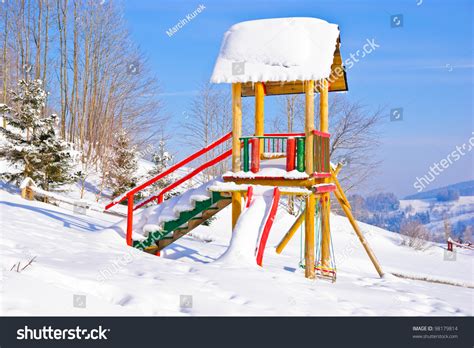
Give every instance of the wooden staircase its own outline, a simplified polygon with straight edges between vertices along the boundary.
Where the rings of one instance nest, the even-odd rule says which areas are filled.
[[[216,192],[212,192],[208,199],[196,201],[193,200],[193,209],[180,212],[177,218],[165,222],[154,231],[148,234],[145,240],[133,240],[133,217],[134,211],[155,200],[159,204],[167,204],[164,201],[165,194],[171,191],[205,170],[210,167],[226,159],[232,155],[232,149],[225,151],[219,155],[203,163],[193,170],[175,181],[155,194],[140,202],[135,205],[135,196],[141,191],[158,181],[163,179],[189,163],[221,145],[232,138],[232,132],[228,132],[219,139],[170,167],[154,177],[116,198],[105,207],[105,211],[122,202],[127,201],[127,216],[126,239],[127,245],[132,246],[141,250],[155,254],[204,222],[231,203],[231,198],[221,193]]]
[[[171,244],[194,229],[202,224],[230,204],[231,200],[230,196],[217,192],[212,192],[211,196],[209,199],[201,201],[196,201],[194,209],[187,211],[182,211],[176,219],[164,223],[162,229],[149,233],[147,238],[142,241],[133,241],[133,247],[137,248],[149,253],[155,254],[167,246]]]

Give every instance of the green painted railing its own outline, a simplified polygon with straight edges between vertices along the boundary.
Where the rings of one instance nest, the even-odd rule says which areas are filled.
[[[296,169],[300,172],[304,172],[305,170],[305,138],[301,137],[296,140]]]
[[[288,155],[295,156],[296,169],[301,172],[304,172],[305,168],[304,164],[305,160],[305,137],[303,133],[289,133],[279,134],[266,134],[262,136],[246,136],[239,138],[243,143],[241,156],[242,162],[242,169],[244,172],[255,171],[259,169],[260,156],[264,158],[271,158],[273,154],[276,157],[287,157]],[[290,149],[288,147],[288,138],[296,138],[296,148]],[[252,151],[252,147],[257,145],[258,143],[259,151]],[[263,154],[259,152],[263,148]],[[254,158],[254,156],[258,156],[259,158]]]
[[[240,138],[243,144],[241,156],[242,162],[242,171],[247,172],[251,171],[255,172],[259,171],[260,158],[271,158],[273,154],[276,157],[283,157],[294,156],[293,167],[289,169],[287,160],[287,170],[295,169],[300,172],[305,172],[305,156],[309,155],[314,156],[313,165],[313,175],[317,177],[328,177],[330,174],[330,136],[327,132],[313,131],[314,144],[312,149],[306,149],[305,143],[306,139],[303,133],[273,134],[266,134],[262,136],[245,136]],[[288,141],[289,137],[296,140],[291,147]],[[264,153],[259,153],[262,148]],[[254,147],[258,148],[257,152]]]

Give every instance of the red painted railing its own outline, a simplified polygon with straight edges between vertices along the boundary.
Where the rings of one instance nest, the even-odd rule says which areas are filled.
[[[134,208],[134,195],[144,189],[161,179],[167,176],[220,145],[232,138],[232,131],[221,137],[221,138],[172,166],[167,169],[153,178],[127,192],[107,205],[105,211],[118,204],[126,200],[127,200],[127,226],[126,237],[127,245],[132,246],[133,211],[139,208],[157,198],[158,203],[162,203],[164,194],[170,191],[206,169],[231,156],[232,154],[232,150],[228,150],[215,158],[201,165],[183,177],[179,179],[163,189],[157,194],[141,202]]]
[[[243,142],[242,169],[245,172],[259,173],[260,169],[260,161],[264,159],[279,158],[286,157],[286,171],[290,172],[296,169],[298,172],[305,172],[305,156],[312,156],[313,160],[312,177],[325,178],[330,176],[330,133],[314,130],[312,132],[314,140],[312,149],[305,148],[305,133],[267,133],[261,136],[245,136],[240,138]],[[262,147],[264,154],[260,153]]]
[[[147,199],[139,203],[134,209],[135,210],[139,208],[156,199],[157,199],[160,204],[163,200],[165,194],[201,172],[206,169],[216,164],[232,155],[232,148],[213,159],[201,165],[180,179],[176,181],[168,186],[162,189],[158,194],[154,195]]]
[[[208,145],[195,153],[172,166],[167,169],[153,178],[142,184],[134,188],[123,195],[117,200],[115,200],[108,204],[104,209],[107,210],[115,205],[120,203],[128,198],[129,195],[133,195],[151,185],[161,179],[181,168],[192,161],[220,145],[232,137],[232,132],[229,132],[222,137],[216,141]]]
[[[303,173],[304,169],[304,133],[266,133],[261,136],[245,136],[240,138],[243,142],[242,169],[245,173],[249,171],[256,173],[260,171],[260,163],[262,159],[269,159],[287,157],[287,171],[297,170]],[[298,147],[296,139],[302,139],[303,141],[298,143],[300,144]],[[260,152],[263,148],[263,154]],[[300,155],[297,154],[298,151]]]
[[[265,223],[263,231],[260,239],[259,246],[257,252],[257,256],[256,260],[258,265],[262,266],[264,252],[268,237],[274,221],[276,214],[279,202],[280,196],[280,192],[278,187],[275,187],[274,190],[272,203],[269,214]]]

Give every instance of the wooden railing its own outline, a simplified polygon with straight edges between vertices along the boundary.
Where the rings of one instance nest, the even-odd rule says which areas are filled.
[[[190,156],[175,164],[153,178],[141,184],[110,202],[105,208],[106,211],[115,205],[127,200],[127,226],[126,237],[127,243],[130,247],[132,245],[133,211],[154,200],[156,200],[159,204],[163,202],[164,193],[165,194],[206,169],[231,156],[232,154],[232,150],[226,151],[220,155],[204,163],[183,177],[177,180],[168,186],[164,188],[158,193],[140,202],[135,207],[134,202],[134,196],[141,191],[163,178],[173,173],[187,164],[203,155],[221,145],[232,137],[232,132],[229,132],[219,139],[203,148]]]
[[[313,167],[313,177],[330,177],[330,157],[329,159],[330,134],[314,130],[314,146],[309,153],[305,147],[305,133],[276,133],[266,134],[262,136],[245,136],[240,138],[243,144],[241,158],[242,165],[241,169],[245,172],[250,172],[257,173],[260,169],[260,163],[262,159],[286,158],[286,171],[296,170],[303,173],[306,170],[305,165],[305,157],[307,154],[314,156]]]
[[[243,143],[241,159],[243,171],[257,173],[260,169],[260,163],[261,159],[268,159],[285,157],[287,159],[286,168],[287,171],[297,170],[303,172],[304,170],[304,133],[285,133],[279,134],[271,133],[260,136],[246,136],[240,138]]]
[[[315,130],[313,131],[314,137],[313,146],[314,144],[313,152],[314,156],[313,167],[313,177],[330,177],[330,135],[331,134]]]

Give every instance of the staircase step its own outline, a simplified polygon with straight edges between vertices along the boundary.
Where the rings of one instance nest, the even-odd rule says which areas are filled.
[[[177,219],[165,222],[163,227],[163,231],[150,233],[147,239],[141,242],[134,242],[134,246],[140,249],[146,248],[156,244],[160,250],[189,232],[193,229],[201,224],[226,206],[231,203],[231,199],[222,195],[218,192],[212,192],[211,198],[201,201],[195,201],[195,205],[194,209],[187,211],[182,211]],[[183,225],[195,220],[200,223],[184,226]],[[171,236],[171,234],[176,231],[176,236]],[[163,241],[163,243],[159,243],[159,241]]]

